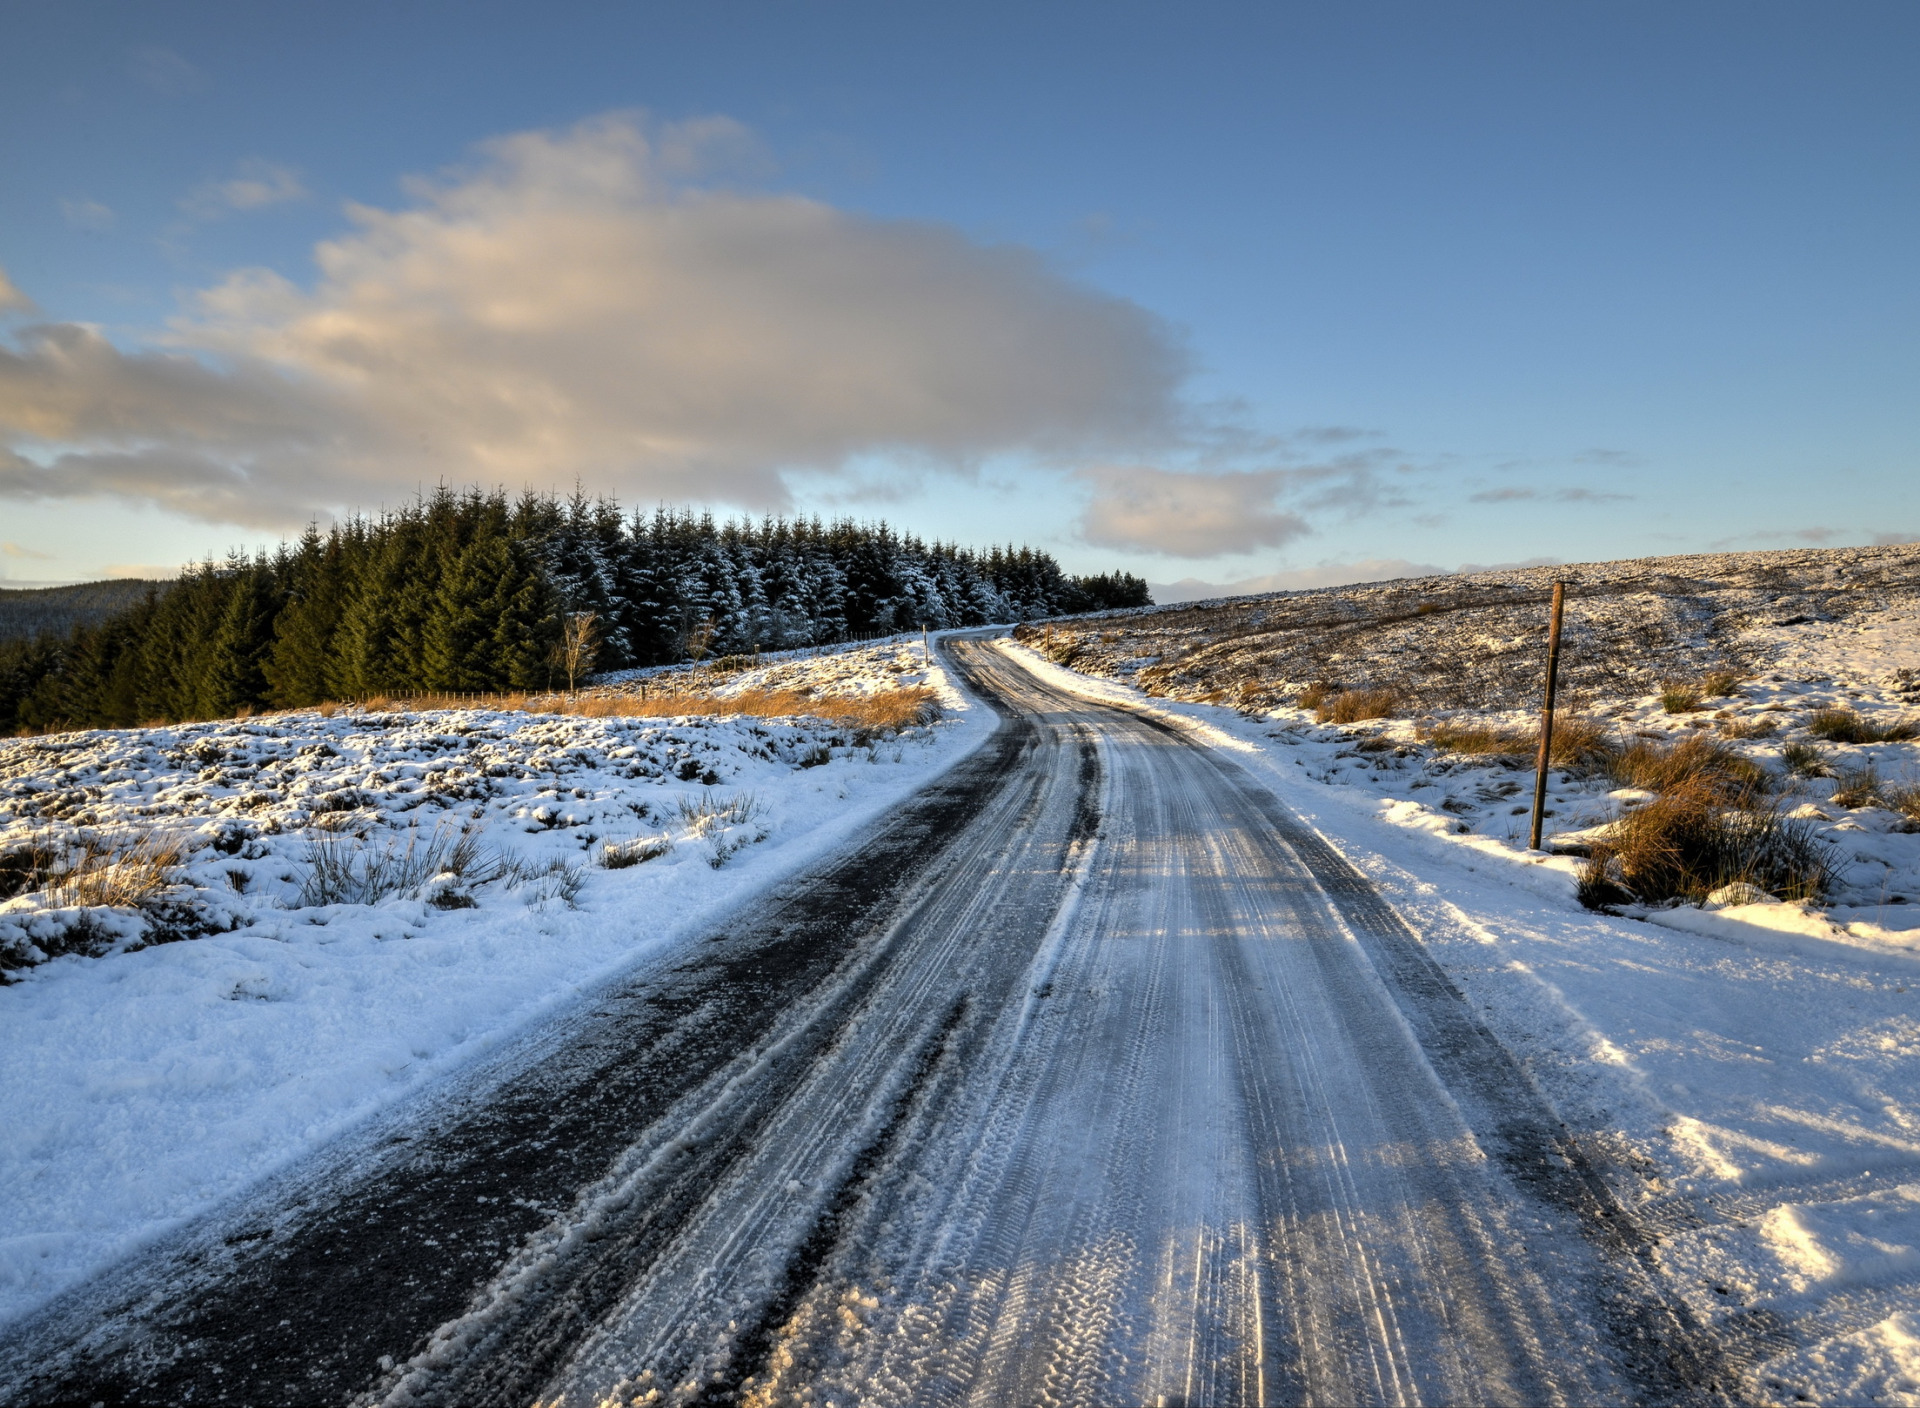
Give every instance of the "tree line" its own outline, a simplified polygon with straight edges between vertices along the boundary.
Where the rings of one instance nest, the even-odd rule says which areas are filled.
[[[1125,573],[1069,577],[1048,553],[1012,546],[980,552],[897,533],[886,524],[775,518],[717,523],[710,514],[668,508],[628,515],[613,500],[443,490],[395,512],[353,518],[267,553],[199,564],[107,620],[0,645],[0,731],[187,720],[378,695],[551,689],[587,656],[598,671],[838,642],[896,631],[975,625],[1150,603],[1145,581]]]

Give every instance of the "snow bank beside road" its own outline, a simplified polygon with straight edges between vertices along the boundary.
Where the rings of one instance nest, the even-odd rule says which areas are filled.
[[[1537,1078],[1568,1121],[1610,1159],[1621,1196],[1663,1240],[1659,1255],[1674,1287],[1753,1369],[1758,1391],[1778,1401],[1920,1402],[1920,1067],[1920,932],[1896,926],[1917,906],[1852,907],[1812,913],[1788,904],[1653,912],[1656,923],[1584,912],[1573,898],[1574,859],[1531,856],[1503,839],[1455,829],[1458,815],[1382,793],[1417,774],[1371,767],[1382,755],[1352,754],[1352,739],[1298,721],[1146,696],[1129,687],[1076,674],[1021,646],[1006,646],[1055,683],[1180,722],[1271,780],[1282,799],[1368,876],[1415,928],[1482,1017]]]
[[[8,1092],[7,1138],[0,1141],[0,1321],[20,1315],[144,1240],[168,1230],[504,1040],[614,974],[699,932],[723,911],[833,848],[981,743],[994,721],[922,660],[919,642],[819,657],[812,665],[821,693],[928,682],[939,689],[947,716],[933,726],[859,744],[846,730],[798,718],[589,719],[469,710],[376,716],[299,714],[160,729],[72,734],[0,744],[0,851],[51,837],[155,829],[179,838],[186,850],[174,894],[214,915],[221,933],[96,957],[61,956],[20,971],[0,993],[0,1088]],[[359,859],[402,856],[469,829],[487,855],[476,879],[435,881],[372,904],[302,905],[315,838]],[[20,945],[57,932],[73,917],[38,895],[0,903],[0,922]],[[676,843],[668,854],[615,870],[594,863],[606,844],[665,837]]]

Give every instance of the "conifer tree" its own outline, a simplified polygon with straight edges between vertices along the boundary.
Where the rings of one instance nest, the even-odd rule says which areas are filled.
[[[269,689],[264,667],[273,645],[275,618],[279,604],[273,570],[264,559],[252,563],[232,565],[223,584],[225,601],[219,626],[209,646],[199,697],[199,712],[206,717],[224,717],[264,703]]]

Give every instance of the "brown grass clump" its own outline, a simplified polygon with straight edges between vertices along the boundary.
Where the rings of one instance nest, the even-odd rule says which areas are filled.
[[[1722,669],[1710,672],[1701,679],[1700,684],[1701,691],[1706,697],[1713,698],[1729,697],[1738,693],[1738,687],[1742,677],[1735,671]]]
[[[1316,717],[1322,723],[1346,724],[1368,719],[1389,717],[1399,702],[1399,695],[1393,690],[1381,688],[1344,690],[1324,697],[1315,709]]]
[[[1875,768],[1870,763],[1864,767],[1844,769],[1838,776],[1836,789],[1831,798],[1835,804],[1851,809],[1880,805],[1883,801],[1884,786]]]
[[[1721,725],[1722,736],[1732,739],[1763,739],[1773,736],[1777,731],[1778,725],[1774,719],[1762,716],[1748,719],[1730,718]]]
[[[1902,720],[1884,729],[1872,724],[1853,711],[1842,707],[1816,709],[1809,719],[1808,730],[1815,737],[1844,744],[1865,744],[1908,741],[1920,735],[1920,725],[1911,720]]]
[[[1605,768],[1618,750],[1608,729],[1598,721],[1578,715],[1556,715],[1551,743],[1550,765],[1564,769]],[[1532,745],[1537,752],[1537,736]]]
[[[1425,733],[1426,741],[1443,750],[1468,755],[1489,755],[1530,759],[1537,757],[1539,740],[1537,729],[1525,731],[1445,722]],[[1549,765],[1565,769],[1602,767],[1617,751],[1604,725],[1579,715],[1556,713]]]
[[[1659,695],[1664,711],[1669,714],[1679,714],[1698,711],[1703,707],[1703,696],[1699,686],[1689,683],[1674,681],[1663,684]]]
[[[1883,785],[1880,790],[1881,801],[1889,809],[1902,815],[1912,822],[1920,823],[1920,783],[1907,782]]]
[[[1679,791],[1698,782],[1723,799],[1765,791],[1770,779],[1766,769],[1703,734],[1694,734],[1669,747],[1653,740],[1636,739],[1607,758],[1604,770],[1619,785],[1663,793]]]
[[[1678,899],[1697,903],[1722,886],[1743,881],[1786,900],[1816,899],[1829,884],[1831,865],[1828,851],[1808,824],[1782,815],[1775,807],[1761,804],[1752,792],[1728,796],[1723,780],[1704,770],[1676,783],[1614,824],[1604,842],[1595,845],[1578,890],[1583,901],[1593,908],[1626,895],[1654,904]]]
[[[1537,741],[1517,731],[1449,722],[1440,724],[1424,734],[1425,740],[1440,750],[1467,755],[1532,756],[1537,750]]]
[[[1296,698],[1296,706],[1303,709],[1318,710],[1330,695],[1335,692],[1331,686],[1323,682],[1316,682],[1308,685]]]
[[[1821,749],[1809,744],[1790,741],[1783,750],[1783,759],[1790,774],[1803,777],[1828,777],[1833,775],[1833,769]]]
[[[102,906],[118,908],[135,907],[155,898],[172,883],[173,874],[185,854],[178,838],[158,832],[151,832],[121,843],[87,839],[56,861],[42,877],[48,905],[57,908]]]

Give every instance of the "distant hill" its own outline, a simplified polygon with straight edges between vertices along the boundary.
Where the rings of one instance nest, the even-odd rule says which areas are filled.
[[[24,640],[46,633],[64,634],[75,626],[95,624],[138,603],[149,589],[168,584],[144,579],[114,579],[65,586],[31,589],[0,588],[0,641]]]

